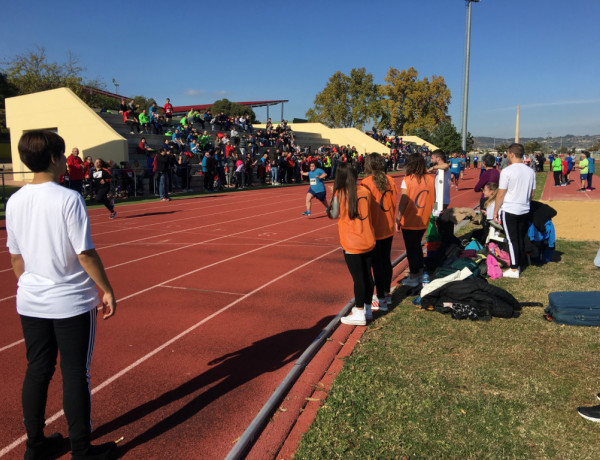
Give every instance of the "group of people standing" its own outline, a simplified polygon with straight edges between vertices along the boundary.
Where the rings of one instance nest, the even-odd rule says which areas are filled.
[[[562,154],[550,157],[551,169],[553,173],[554,183],[554,187],[563,186],[568,186],[570,182],[569,176],[573,169],[579,169],[580,178],[580,185],[579,192],[592,191],[592,181],[595,169],[594,159],[588,151],[583,151],[580,155],[579,161],[577,164],[569,153],[566,157]]]

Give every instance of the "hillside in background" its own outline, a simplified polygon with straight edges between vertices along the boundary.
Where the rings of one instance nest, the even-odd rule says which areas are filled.
[[[600,140],[600,135],[588,135],[582,136],[567,135],[560,137],[542,138],[544,137],[530,138],[522,137],[518,140],[524,145],[530,142],[536,141],[552,150],[558,150],[561,146],[570,149],[589,149]],[[474,137],[475,149],[492,149],[496,146],[503,144],[509,145],[514,142],[514,138],[501,138],[485,137]]]

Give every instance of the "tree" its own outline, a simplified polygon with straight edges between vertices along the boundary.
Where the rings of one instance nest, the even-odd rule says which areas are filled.
[[[423,128],[417,129],[411,133],[429,142],[442,150],[447,154],[449,154],[462,151],[462,137],[453,124],[449,121],[444,121],[430,132]],[[472,150],[474,143],[473,136],[469,133],[467,135],[467,151]]]
[[[210,108],[213,114],[214,115],[223,112],[228,115],[233,116],[237,116],[244,115],[250,117],[251,122],[254,122],[256,118],[255,114],[251,107],[229,101],[228,99],[220,99],[222,100],[215,101]]]
[[[78,95],[82,94],[82,79],[81,74],[84,69],[78,65],[78,60],[70,52],[66,63],[57,63],[48,61],[44,48],[38,48],[37,52],[29,52],[24,54],[20,54],[11,60],[3,63],[3,71],[6,75],[8,82],[12,84],[17,88],[20,95],[28,94],[41,91],[62,87],[68,87],[74,91]]]
[[[532,154],[536,151],[541,151],[543,147],[542,144],[537,141],[532,141],[525,144],[524,148],[526,153],[528,154]]]
[[[496,148],[497,152],[502,154],[507,152],[508,148],[508,145],[507,145],[503,143],[503,144],[498,145]]]
[[[382,93],[385,97],[382,102],[382,107],[386,115],[379,128],[392,130],[396,135],[406,135],[418,129],[424,129],[431,133],[438,125],[447,120],[447,109],[451,98],[451,94],[445,83],[444,78],[440,76],[432,76],[431,81],[426,77],[421,80],[418,79],[418,72],[412,67],[407,70],[400,71],[391,67],[385,79],[387,84],[382,87]]]
[[[378,118],[382,115],[378,87],[374,82],[373,76],[364,68],[353,68],[347,76],[339,70],[332,75],[324,89],[315,96],[314,106],[305,113],[309,122],[320,122],[332,128],[355,127],[362,130],[364,126],[369,120]]]
[[[9,82],[6,76],[2,73],[0,73],[0,137],[4,134],[6,127],[5,99],[11,97],[18,95],[18,89],[14,85]]]
[[[590,151],[594,152],[596,151],[600,151],[600,141],[598,141],[590,147]]]

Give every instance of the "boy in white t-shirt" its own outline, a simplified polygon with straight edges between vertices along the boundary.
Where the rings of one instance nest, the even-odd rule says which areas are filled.
[[[510,268],[503,273],[503,277],[514,278],[520,278],[520,266],[525,257],[524,245],[528,227],[528,217],[530,209],[530,202],[536,187],[536,179],[534,171],[523,163],[524,149],[522,145],[514,143],[508,148],[507,155],[509,166],[501,170],[493,217],[494,221],[503,225],[509,246],[510,262]]]
[[[87,212],[82,195],[59,185],[59,175],[66,171],[65,142],[59,135],[50,131],[30,131],[21,137],[18,146],[21,161],[34,173],[33,180],[11,196],[6,206],[7,245],[11,256],[11,263],[18,282],[17,297],[17,310],[20,316],[26,347],[28,364],[22,391],[24,422],[27,434],[25,459],[52,458],[63,449],[63,437],[57,433],[49,437],[44,436],[45,410],[48,388],[60,352],[63,387],[63,407],[68,422],[72,459],[112,459],[118,456],[117,447],[114,442],[94,446],[90,445],[91,425],[91,396],[89,384],[89,370],[95,337],[98,300],[97,284],[104,293],[101,304],[105,319],[112,317],[116,310],[116,300],[101,261],[92,243]]]

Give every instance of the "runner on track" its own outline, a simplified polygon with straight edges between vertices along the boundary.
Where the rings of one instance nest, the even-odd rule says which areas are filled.
[[[317,162],[314,160],[310,162],[310,171],[300,173],[304,176],[308,176],[310,185],[306,198],[306,211],[301,214],[309,217],[311,214],[311,202],[313,198],[316,198],[324,204],[327,213],[328,207],[328,202],[327,204],[325,184],[321,181],[326,178],[327,174],[321,168],[317,168]]]
[[[453,153],[453,157],[449,159],[450,168],[450,172],[456,189],[458,192],[458,185],[461,172],[461,162],[459,157],[458,159],[457,153]]]

